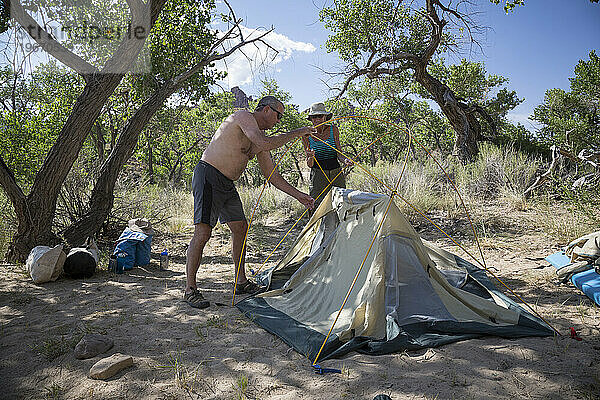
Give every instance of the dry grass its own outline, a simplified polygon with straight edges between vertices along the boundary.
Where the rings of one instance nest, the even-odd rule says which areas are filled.
[[[484,144],[476,161],[468,166],[463,166],[450,157],[439,161],[446,173],[431,159],[409,160],[405,169],[401,162],[391,164],[379,163],[373,167],[365,167],[373,176],[358,167],[354,168],[347,178],[347,187],[377,193],[389,193],[403,174],[398,189],[399,196],[396,203],[412,222],[422,220],[421,213],[443,215],[445,220],[455,221],[461,224],[468,223],[466,208],[485,243],[492,246],[496,236],[493,228],[499,221],[489,221],[489,214],[476,211],[490,203],[500,207],[507,216],[515,216],[522,212],[537,210],[537,213],[528,213],[533,225],[539,227],[545,234],[561,243],[566,243],[573,239],[597,229],[600,219],[596,205],[600,202],[597,193],[586,194],[592,200],[573,195],[560,202],[546,197],[539,197],[532,201],[526,200],[522,194],[533,178],[542,161],[538,158],[528,156],[509,146],[501,148]],[[122,179],[120,183],[110,220],[120,226],[133,217],[145,217],[151,220],[160,231],[171,234],[190,234],[193,230],[193,198],[190,191],[144,184],[138,180]],[[253,222],[263,223],[281,218],[296,220],[304,210],[301,204],[286,194],[268,185],[263,193],[263,187],[238,187],[248,219],[254,213]],[[0,191],[0,259],[5,252],[16,225],[14,214],[5,194]],[[225,233],[226,228],[217,225],[215,233]],[[300,190],[309,191],[305,185]]]
[[[571,241],[581,236],[599,230],[600,215],[599,210],[591,210],[592,205],[577,207],[570,206],[566,207],[548,198],[541,198],[536,201],[532,207],[538,210],[534,223],[549,236],[556,238],[557,242],[563,244],[567,244]]]

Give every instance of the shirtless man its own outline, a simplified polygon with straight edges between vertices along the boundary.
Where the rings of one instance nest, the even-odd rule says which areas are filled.
[[[244,263],[245,254],[241,255],[243,243],[248,226],[242,207],[241,201],[233,182],[241,176],[249,160],[256,156],[262,172],[267,178],[275,166],[268,151],[282,146],[295,138],[315,133],[315,128],[305,127],[275,136],[265,136],[264,130],[271,129],[281,118],[284,112],[284,105],[273,96],[266,96],[261,99],[253,113],[243,110],[238,111],[226,118],[217,130],[194,171],[192,182],[194,198],[194,217],[195,231],[187,251],[186,264],[186,285],[184,300],[191,306],[197,308],[209,307],[209,303],[197,289],[196,276],[202,257],[203,249],[210,238],[212,229],[216,224],[217,220],[228,225],[232,233],[232,256],[234,263],[234,274],[241,262],[236,293],[255,293],[260,288],[246,277]],[[293,187],[275,170],[270,181],[275,187],[295,198],[310,210],[314,205],[314,199]]]

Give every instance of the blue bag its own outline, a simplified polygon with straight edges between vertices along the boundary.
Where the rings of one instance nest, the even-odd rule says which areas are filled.
[[[122,263],[124,270],[130,270],[135,266],[140,266],[150,264],[152,235],[148,235],[141,232],[133,231],[129,228],[126,228],[117,241],[113,254],[117,256],[118,262]]]

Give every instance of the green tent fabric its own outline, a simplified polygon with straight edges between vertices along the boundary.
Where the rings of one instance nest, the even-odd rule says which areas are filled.
[[[554,333],[547,324],[521,307],[496,289],[483,270],[463,259],[422,240],[393,202],[387,214],[388,196],[338,188],[332,188],[287,254],[277,265],[258,276],[258,280],[270,288],[267,292],[244,299],[236,306],[256,323],[279,337],[299,352],[314,360],[334,320],[379,225],[383,223],[354,287],[320,356],[320,360],[341,356],[351,351],[380,354],[438,346],[456,341],[488,335],[513,338],[528,336],[550,336]]]

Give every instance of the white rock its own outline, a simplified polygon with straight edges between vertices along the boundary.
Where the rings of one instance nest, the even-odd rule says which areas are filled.
[[[133,357],[125,355],[118,353],[116,353],[111,356],[100,360],[92,366],[89,372],[89,376],[94,379],[99,379],[104,380],[109,378],[113,376],[122,370],[128,367],[133,365]]]

